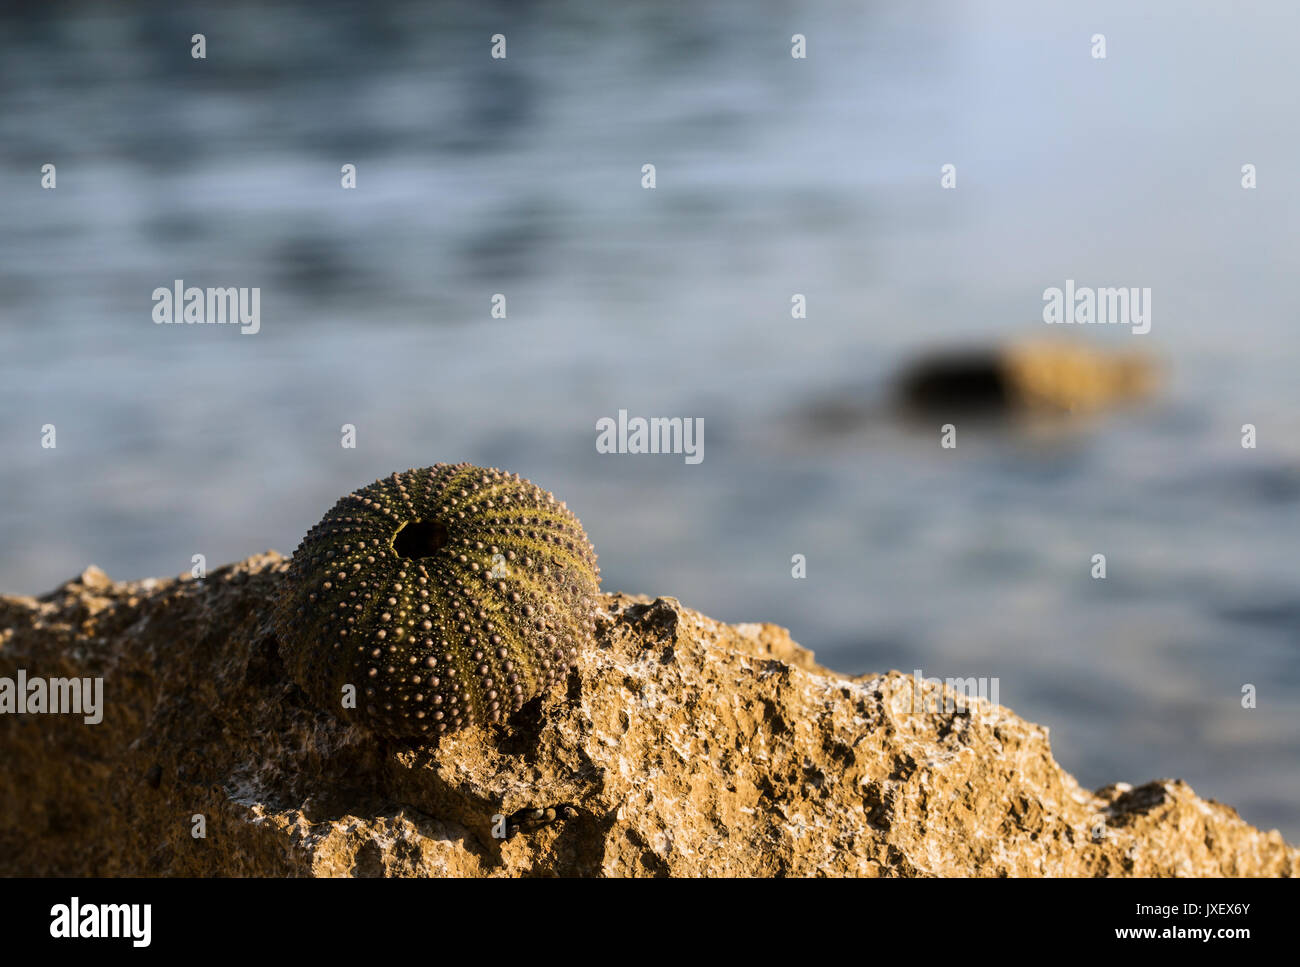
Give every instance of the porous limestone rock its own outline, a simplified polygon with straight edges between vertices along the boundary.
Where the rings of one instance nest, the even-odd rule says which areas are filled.
[[[0,676],[104,677],[103,721],[89,726],[78,715],[0,714],[0,874],[409,876],[624,875],[906,875],[911,876],[1300,875],[1300,852],[1175,780],[1084,791],[1052,758],[1046,729],[978,699],[951,711],[914,711],[915,679],[898,672],[850,679],[824,669],[776,625],[718,623],[667,598],[601,597],[596,647],[581,654],[564,690],[528,704],[505,728],[474,728],[446,737],[437,747],[377,737],[313,706],[284,672],[270,613],[287,562],[269,553],[213,571],[205,578],[114,583],[94,567],[42,598],[0,597]]]

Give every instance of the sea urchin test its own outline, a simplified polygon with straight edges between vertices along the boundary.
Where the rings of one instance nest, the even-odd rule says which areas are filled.
[[[344,497],[308,533],[294,553],[276,609],[275,622],[286,670],[316,704],[392,737],[436,736],[476,724],[499,722],[564,679],[579,650],[593,645],[599,576],[595,553],[577,517],[554,496],[515,474],[463,464],[441,465],[394,474]],[[344,700],[355,694],[355,711]]]

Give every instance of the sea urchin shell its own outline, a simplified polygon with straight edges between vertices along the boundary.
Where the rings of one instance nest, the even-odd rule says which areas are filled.
[[[375,732],[397,737],[434,736],[478,723],[498,722],[564,678],[579,649],[592,645],[599,573],[594,552],[578,519],[556,497],[514,474],[465,464],[441,465],[391,475],[342,498],[308,533],[294,554],[275,612],[281,655],[291,676],[319,706],[354,716]],[[355,685],[356,711],[343,710],[344,685]]]

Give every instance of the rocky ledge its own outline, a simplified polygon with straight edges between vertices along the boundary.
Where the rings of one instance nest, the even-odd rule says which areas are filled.
[[[0,597],[0,678],[103,678],[102,722],[67,714],[0,714],[0,754],[7,780],[0,798],[0,874],[413,876],[620,875],[1191,876],[1300,874],[1300,852],[1175,780],[1083,790],[1053,759],[1046,729],[979,699],[951,711],[914,711],[916,680],[899,672],[848,679],[821,667],[778,626],[718,623],[671,600],[604,595],[596,649],[581,657],[564,693],[526,707],[506,728],[465,730],[432,747],[381,740],[310,706],[284,672],[268,617],[286,562],[272,552],[215,571],[206,578],[114,583],[94,567],[42,598]]]

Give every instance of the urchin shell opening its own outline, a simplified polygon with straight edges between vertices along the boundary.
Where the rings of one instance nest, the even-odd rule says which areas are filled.
[[[449,539],[447,528],[439,522],[422,520],[404,523],[394,535],[392,546],[395,552],[401,557],[411,559],[418,559],[430,557],[447,544]]]

